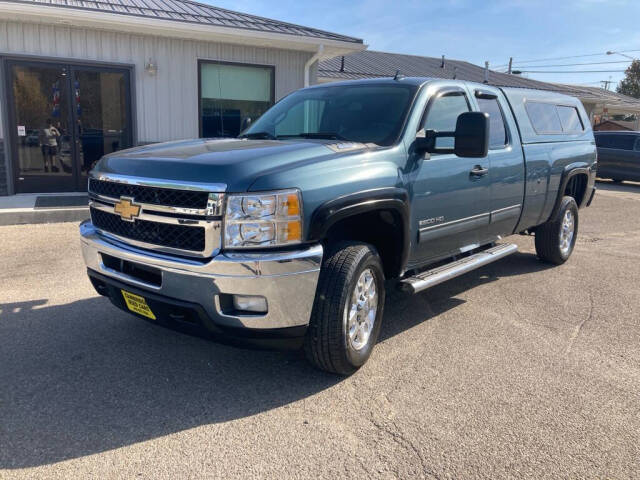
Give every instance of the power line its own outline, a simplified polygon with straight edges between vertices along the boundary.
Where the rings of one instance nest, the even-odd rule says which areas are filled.
[[[566,64],[560,64],[538,65],[518,65],[513,68],[542,68],[559,67],[576,66],[593,65],[610,64],[629,63],[633,60],[626,60],[624,61],[615,61],[593,62],[572,63]]]
[[[553,57],[538,59],[526,60],[522,60],[518,63],[532,63],[544,61],[557,60],[564,60],[568,59],[589,57],[598,56],[602,56],[606,55],[606,52],[597,53],[576,55],[571,56],[559,57]],[[621,53],[640,52],[640,49],[631,49],[629,50],[620,50],[616,53]],[[497,66],[493,68],[504,67],[508,64],[502,64]]]
[[[514,70],[513,72],[514,74],[523,73],[533,73],[537,74],[542,73],[562,74],[575,73],[624,73],[626,70],[573,70],[557,71],[553,71],[523,70]]]

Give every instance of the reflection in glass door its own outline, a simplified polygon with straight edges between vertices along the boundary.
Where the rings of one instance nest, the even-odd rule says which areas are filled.
[[[131,146],[131,131],[129,123],[128,78],[128,72],[102,69],[73,68],[73,87],[75,130],[77,139],[80,181],[86,183],[86,176],[96,162],[104,155]]]
[[[68,77],[69,73],[67,67],[52,65],[27,65],[13,64],[10,70],[15,121],[10,126],[9,133],[13,141],[16,175],[16,192],[49,191],[48,185],[55,185],[58,191],[73,190],[75,185],[73,166],[72,135],[70,129]]]
[[[125,69],[104,67],[90,67],[36,62],[8,61],[7,66],[9,89],[9,137],[14,165],[16,193],[82,191],[86,190],[88,172],[103,155],[132,146],[131,111],[129,81],[129,71]]]

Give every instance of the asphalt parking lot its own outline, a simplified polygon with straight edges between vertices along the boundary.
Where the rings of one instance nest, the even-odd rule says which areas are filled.
[[[399,478],[638,478],[640,472],[640,184],[615,185],[604,181],[591,208],[581,211],[579,240],[568,264],[551,268],[535,258],[532,237],[513,237],[521,252],[414,297],[389,292],[381,340],[368,364],[351,378],[341,378],[315,371],[296,353],[244,350],[212,343],[159,328],[123,313],[95,293],[86,278],[75,223],[0,227],[0,478]]]

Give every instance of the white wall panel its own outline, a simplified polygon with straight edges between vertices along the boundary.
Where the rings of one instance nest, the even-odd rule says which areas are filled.
[[[0,21],[0,54],[22,54],[129,64],[134,66],[137,137],[140,142],[161,141],[198,136],[198,83],[197,60],[201,59],[270,65],[275,66],[275,86],[276,100],[303,86],[304,65],[312,53],[285,50],[139,35],[56,25],[32,24],[13,21]],[[158,73],[154,76],[147,74],[144,68],[150,57],[158,65]]]

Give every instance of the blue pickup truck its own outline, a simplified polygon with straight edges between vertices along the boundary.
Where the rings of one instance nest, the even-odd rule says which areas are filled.
[[[586,113],[577,99],[549,92],[497,87],[460,81],[398,77],[321,85],[294,92],[272,107],[237,138],[186,140],[140,147],[104,156],[89,175],[90,219],[79,227],[89,277],[97,292],[110,298],[113,304],[141,318],[188,333],[259,346],[302,348],[310,361],[320,369],[350,375],[367,361],[376,343],[383,319],[385,288],[399,288],[416,293],[514,253],[517,246],[500,240],[515,233],[534,235],[539,259],[560,265],[570,257],[578,234],[579,209],[589,205],[595,192],[596,146]]]

